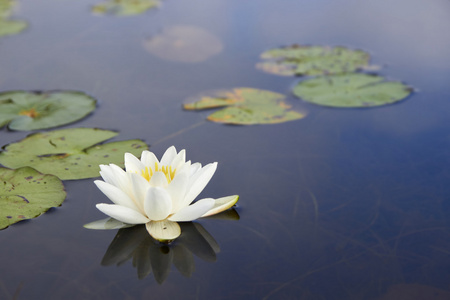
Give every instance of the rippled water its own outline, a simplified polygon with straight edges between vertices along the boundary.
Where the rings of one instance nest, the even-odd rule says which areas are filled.
[[[196,225],[186,223],[185,236],[169,247],[155,244],[138,227],[121,231],[96,231],[84,229],[81,225],[103,217],[94,204],[107,201],[90,179],[64,182],[69,195],[63,205],[35,219],[16,224],[0,232],[0,299],[406,299],[450,299],[450,223],[450,179],[449,90],[450,66],[450,2],[442,0],[431,1],[407,0],[355,1],[234,0],[200,1],[165,0],[160,8],[135,17],[94,16],[89,10],[96,0],[21,0],[15,16],[27,20],[31,27],[21,34],[0,39],[0,90],[50,90],[65,89],[84,91],[100,100],[96,112],[86,119],[65,127],[97,127],[121,131],[116,140],[142,138],[159,157],[170,144],[187,151],[188,159],[204,163],[219,161],[218,171],[202,195],[215,197],[240,194],[237,210],[240,220],[201,219]],[[253,68],[260,53],[271,48],[292,43],[347,46],[366,50],[372,54],[372,63],[381,66],[380,74],[413,85],[417,91],[406,100],[394,105],[369,109],[330,109],[302,103],[291,95],[290,89],[300,79],[266,74]],[[204,121],[207,112],[185,112],[180,107],[186,98],[204,91],[236,87],[252,87],[287,94],[290,102],[310,112],[306,119],[277,125],[229,126]],[[224,50],[202,62],[190,63],[164,60],[147,52],[144,42],[169,26],[200,26],[221,40]],[[1,145],[24,138],[28,132],[12,132],[2,129],[0,135]]]

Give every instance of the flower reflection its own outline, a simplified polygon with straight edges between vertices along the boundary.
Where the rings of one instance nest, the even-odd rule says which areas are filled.
[[[152,273],[156,281],[161,285],[167,278],[173,264],[180,273],[186,277],[190,277],[195,269],[194,255],[208,262],[214,262],[216,259],[216,254],[220,252],[220,247],[214,238],[199,223],[189,222],[180,223],[182,230],[182,234],[177,240],[170,244],[161,243],[152,238],[148,233],[144,225],[120,229],[109,246],[102,260],[101,265],[105,266],[114,265],[122,265],[131,259],[133,265],[137,270],[138,278],[142,279]],[[218,215],[218,217],[230,219],[240,219],[237,213],[234,209]]]

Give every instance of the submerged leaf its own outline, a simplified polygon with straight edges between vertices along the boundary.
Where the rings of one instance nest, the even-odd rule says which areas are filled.
[[[189,110],[198,110],[221,107],[226,107],[211,114],[207,119],[211,121],[232,124],[246,125],[257,124],[272,124],[285,122],[303,118],[306,114],[302,112],[295,111],[284,101],[285,97],[283,95],[269,91],[249,88],[237,88],[230,91],[218,91],[190,99],[196,101],[184,105],[184,109]]]
[[[29,167],[25,167],[16,170],[12,170],[4,168],[0,168],[0,230],[14,223],[27,219],[35,218],[45,212],[50,208],[60,206],[66,197],[66,193],[63,185],[60,179],[52,175],[44,175]]]
[[[117,132],[92,128],[73,128],[42,133],[33,134],[16,143],[12,143],[6,146],[3,152],[0,153],[0,163],[7,167],[14,168],[25,166],[30,166],[45,174],[53,174],[64,180],[90,178],[99,176],[99,165],[112,163],[118,165],[123,165],[124,153],[129,152],[134,155],[138,155],[148,147],[142,140],[131,140],[98,144],[117,135]]]
[[[348,73],[362,68],[367,67],[370,58],[369,54],[361,50],[353,50],[343,47],[315,46],[304,46],[295,45],[291,46],[269,50],[261,54],[261,58],[267,61],[256,64],[257,68],[269,73],[286,76],[297,75],[322,75]]]
[[[188,63],[196,63],[204,61],[221,52],[223,48],[222,42],[214,35],[201,27],[191,26],[173,26],[164,29],[162,33],[149,39],[144,42],[144,46],[149,52],[162,59]]]
[[[148,10],[160,6],[160,0],[109,0],[109,1],[101,3],[92,7],[92,12],[99,14],[112,14],[120,16],[126,16],[142,14]]]
[[[9,123],[8,127],[12,130],[35,130],[49,128],[71,123],[83,118],[95,109],[96,103],[95,99],[81,92],[68,91],[52,92],[36,92],[16,91],[0,92],[0,126],[4,126]]]
[[[402,100],[412,92],[412,88],[407,86],[400,82],[394,81],[385,81],[385,78],[380,76],[356,73],[342,75],[324,76],[303,81],[294,87],[293,93],[303,100],[324,106],[341,107],[366,107],[379,106],[393,103]]]

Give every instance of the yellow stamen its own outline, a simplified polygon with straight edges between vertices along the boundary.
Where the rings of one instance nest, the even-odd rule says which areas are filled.
[[[176,170],[172,170],[172,166],[159,166],[157,162],[155,162],[154,170],[150,167],[144,167],[146,168],[141,171],[141,176],[145,178],[148,181],[150,181],[152,176],[155,172],[163,172],[166,177],[168,184],[172,181],[175,176],[175,174]]]
[[[19,115],[24,115],[28,116],[32,118],[35,118],[39,116],[39,113],[34,109],[36,108],[32,108],[28,110],[23,110],[19,112]]]

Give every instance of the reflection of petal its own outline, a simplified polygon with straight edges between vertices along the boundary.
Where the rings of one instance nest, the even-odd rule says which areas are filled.
[[[144,226],[135,226],[131,228],[120,229],[111,243],[108,248],[102,260],[101,264],[105,266],[110,265],[117,264],[121,262],[126,261],[131,255],[136,248],[141,242],[147,238],[149,238]]]
[[[137,268],[138,278],[138,279],[142,279],[144,278],[151,273],[152,269],[151,266],[151,262],[149,252],[149,250],[150,244],[154,242],[149,238],[148,238],[141,243],[135,251],[133,255],[133,266]]]
[[[150,258],[151,266],[152,267],[155,280],[161,285],[167,278],[170,272],[170,268],[173,260],[173,252],[168,245],[164,245],[152,244],[149,249]]]
[[[233,208],[228,210],[227,210],[215,215],[204,217],[207,219],[212,219],[229,220],[239,220],[240,218],[240,217],[237,211]]]
[[[215,249],[221,250],[217,243],[211,235],[199,224],[190,222],[191,223],[184,223],[180,224],[182,228],[182,234],[178,240],[179,243],[184,245],[187,248],[194,254],[200,258],[206,261],[213,262],[216,260],[216,253]]]
[[[195,269],[195,263],[193,254],[182,244],[179,244],[172,248],[172,250],[174,253],[173,263],[174,265],[183,276],[187,277],[191,277],[191,276]]]

